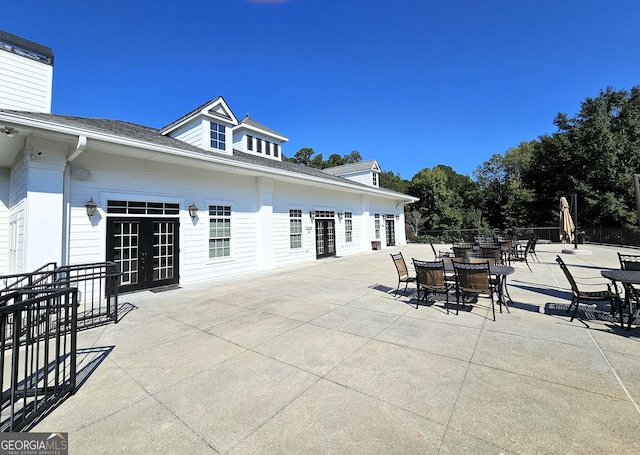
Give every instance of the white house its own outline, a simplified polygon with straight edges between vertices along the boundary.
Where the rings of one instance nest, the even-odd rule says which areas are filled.
[[[347,255],[372,250],[372,242],[380,241],[382,247],[405,244],[404,206],[417,198],[380,188],[376,177],[380,169],[375,161],[341,175],[282,161],[282,146],[288,138],[246,116],[239,121],[222,97],[212,99],[160,130],[122,121],[49,114],[53,54],[45,47],[0,31],[0,61],[28,60],[27,65],[45,65],[48,69],[18,73],[14,78],[0,79],[0,246],[0,274],[29,272],[51,261],[63,265],[114,260],[123,273],[121,292],[217,278],[339,255]],[[37,87],[45,98],[49,86],[49,105],[36,109],[26,94],[23,106],[13,94],[16,86]],[[41,74],[50,77],[43,85]],[[16,78],[22,78],[23,84],[14,84]]]

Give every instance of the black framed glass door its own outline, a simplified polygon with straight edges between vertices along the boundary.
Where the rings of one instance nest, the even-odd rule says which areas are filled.
[[[386,219],[385,232],[386,230],[386,245],[389,246],[395,246],[395,224],[394,219]]]
[[[172,284],[179,283],[178,219],[171,219],[161,218],[107,217],[107,260],[117,263],[119,271],[123,273],[121,279],[120,292],[125,292],[152,288]]]
[[[336,255],[335,232],[335,221],[331,219],[315,219],[316,257],[319,258],[334,256]]]

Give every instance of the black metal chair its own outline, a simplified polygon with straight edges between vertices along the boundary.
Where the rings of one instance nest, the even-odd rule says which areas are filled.
[[[464,257],[466,251],[472,251],[474,246],[472,243],[454,243],[452,247],[454,257]]]
[[[398,275],[398,284],[395,293],[396,297],[399,290],[400,283],[405,283],[405,287],[404,292],[406,293],[407,288],[408,284],[416,282],[416,277],[410,275],[407,268],[406,263],[401,252],[393,254],[394,253],[390,254],[396,267]]]
[[[528,262],[528,258],[530,254],[533,243],[533,239],[529,239],[527,243],[525,248],[523,249],[516,248],[513,253],[511,257],[511,261],[525,262],[530,271],[533,272]]]
[[[488,295],[491,299],[491,304],[493,319],[495,322],[495,307],[494,294],[497,290],[490,278],[489,262],[473,263],[466,263],[454,262],[453,265],[456,276],[456,314],[458,314],[460,299],[462,298],[464,307],[464,298],[470,294],[477,295],[481,294]]]
[[[454,288],[454,284],[448,281],[446,275],[443,261],[422,261],[413,259],[414,268],[416,272],[417,300],[416,308],[420,301],[420,292],[422,289],[425,303],[429,294],[446,294],[446,302],[447,314],[449,311],[448,307],[449,301],[449,291]]]
[[[628,324],[630,328],[632,322],[640,317],[640,289],[636,286],[626,283],[622,283],[625,293],[624,306],[628,305],[629,315]],[[618,253],[619,260],[622,270],[640,271],[640,255],[630,255]],[[623,300],[618,300],[617,303],[622,304]]]
[[[437,251],[431,240],[429,243],[433,252],[434,256],[434,260],[437,260],[442,258],[443,257],[449,257],[452,251],[448,250],[441,250]]]
[[[560,256],[557,256],[556,261],[560,266],[570,284],[572,292],[572,300],[567,312],[572,312],[570,322],[575,318],[580,302],[589,301],[608,301],[611,306],[611,313],[613,314],[616,307],[616,302],[617,294],[611,290],[611,284],[606,284],[607,290],[587,291],[580,290],[576,281]],[[622,318],[622,313],[620,315]]]
[[[532,242],[530,249],[529,254],[536,259],[537,262],[540,262],[538,257],[537,256],[535,249],[538,242],[539,238],[538,236],[535,236],[531,238],[531,244]]]

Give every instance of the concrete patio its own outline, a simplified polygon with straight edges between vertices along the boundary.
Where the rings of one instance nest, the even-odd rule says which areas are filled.
[[[570,300],[569,286],[554,258],[564,246],[556,244],[539,244],[536,251],[541,262],[530,261],[533,274],[520,262],[507,282],[514,302],[509,313],[497,313],[495,323],[491,318],[489,299],[482,298],[468,311],[446,314],[441,301],[415,309],[415,286],[394,298],[397,276],[389,253],[401,250],[409,263],[412,257],[431,260],[433,256],[429,245],[411,245],[342,258],[335,258],[220,282],[200,283],[161,293],[144,292],[120,296],[124,314],[120,323],[79,333],[79,390],[30,431],[69,433],[69,454],[161,453],[208,454],[288,453],[556,454],[637,454],[640,450],[640,329],[622,330],[606,312],[580,312],[581,319],[570,322],[565,310]],[[587,245],[592,254],[562,256],[577,277],[598,277],[600,268],[619,268],[615,248]]]

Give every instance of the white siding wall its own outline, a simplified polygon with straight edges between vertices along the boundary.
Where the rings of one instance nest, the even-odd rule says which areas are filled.
[[[347,179],[353,181],[370,186],[373,186],[372,171],[363,171],[363,172],[346,175],[342,176],[342,177]]]
[[[171,136],[182,141],[200,148],[204,148],[203,139],[204,141],[203,129],[203,125],[204,121],[200,118],[199,120],[191,122],[180,128],[176,131],[171,134]],[[205,145],[208,147],[208,144]],[[208,128],[208,122],[207,125]]]
[[[180,223],[180,273],[182,283],[228,276],[256,270],[257,266],[256,216],[257,202],[255,179],[230,175],[226,173],[211,173],[201,169],[187,168],[137,160],[96,154],[86,151],[73,164],[91,170],[91,178],[84,180],[71,179],[70,264],[106,260],[106,199],[120,199],[146,201],[180,202],[182,207]],[[208,213],[208,204],[232,206],[232,219],[231,258],[208,259],[209,218]],[[92,220],[87,217],[84,205],[91,196],[99,207]],[[187,207],[194,202],[200,210],[194,223],[188,215]]]
[[[310,210],[329,210],[335,212],[336,242],[337,255],[344,256],[371,250],[371,242],[374,238],[373,229],[373,217],[366,212],[367,205],[363,204],[362,199],[359,195],[327,190],[318,191],[318,188],[303,187],[296,185],[276,182],[274,193],[274,201],[273,218],[275,262],[277,266],[306,261],[315,260],[315,226],[309,215]],[[303,248],[291,250],[289,244],[289,209],[301,209],[303,225]],[[384,246],[384,213],[395,213],[395,206],[393,201],[374,199],[375,208],[381,212],[381,239]],[[353,241],[348,244],[345,240],[345,219],[339,220],[337,212],[352,212],[353,229],[352,233]],[[398,244],[405,244],[404,231],[397,238]]]
[[[51,109],[53,67],[49,65],[0,49],[0,108],[50,113]]]
[[[180,256],[179,264],[182,283],[226,277],[253,272],[268,264],[274,267],[315,260],[315,227],[309,216],[310,209],[335,211],[337,255],[347,255],[370,250],[370,242],[373,238],[371,213],[380,213],[382,230],[384,226],[384,213],[396,213],[393,201],[368,196],[364,198],[357,194],[274,181],[272,192],[269,181],[199,168],[190,168],[104,154],[89,148],[72,163],[74,167],[89,169],[90,174],[81,178],[69,177],[69,264],[105,261],[106,255],[107,199],[176,202],[181,206],[179,238]],[[230,205],[232,209],[231,257],[208,259],[209,224],[208,205]],[[26,193],[24,181],[24,166],[20,162],[12,171],[10,220],[18,220],[18,244],[24,244],[24,202]],[[289,244],[289,209],[302,209],[303,233],[303,247],[299,250],[291,250]],[[353,242],[345,242],[345,220],[337,217],[337,212],[351,212],[353,216]],[[272,209],[260,223],[257,215],[260,194],[262,203],[273,201]],[[87,218],[85,204],[91,197],[99,207],[92,219]],[[200,208],[198,217],[193,221],[189,216],[186,208],[194,202]],[[272,251],[273,260],[259,256],[264,251]],[[47,226],[41,225],[39,230],[46,236]],[[25,258],[19,255],[17,263],[22,264]],[[265,239],[270,242],[267,248],[264,243]],[[384,229],[381,238],[384,242]]]
[[[17,234],[16,247],[15,270],[11,270],[11,273],[18,273],[25,272],[25,211],[27,192],[27,170],[25,161],[20,159],[24,155],[20,155],[11,170],[9,204],[10,202],[9,221],[16,223]]]
[[[273,138],[266,135],[261,135],[254,132],[248,132],[245,130],[233,133],[233,148],[243,152],[281,161],[282,155],[282,150],[281,143]],[[253,146],[253,150],[249,150],[247,147],[247,135],[252,136]],[[270,155],[266,155],[266,146],[265,141],[270,142]],[[258,147],[257,141],[262,141],[262,149],[261,153],[257,153]],[[274,144],[278,144],[278,157],[274,156]]]
[[[0,274],[9,274],[8,266],[9,250],[9,213],[10,205],[9,201],[10,185],[10,168],[0,168]]]

